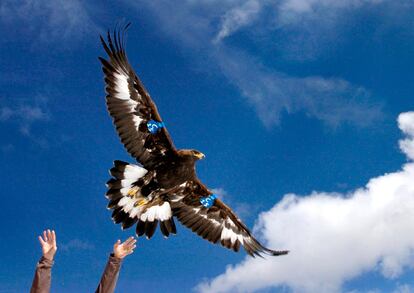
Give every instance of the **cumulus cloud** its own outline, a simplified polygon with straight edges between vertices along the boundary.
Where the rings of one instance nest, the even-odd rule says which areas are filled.
[[[276,258],[258,259],[247,258],[239,264],[228,266],[225,272],[209,281],[199,284],[197,290],[204,293],[213,292],[252,292],[257,290],[286,286],[296,292],[340,292],[343,283],[367,272],[376,271],[385,278],[397,279],[405,269],[414,269],[414,235],[413,230],[414,212],[414,112],[400,114],[398,121],[400,129],[406,134],[406,138],[400,141],[401,150],[406,154],[409,160],[400,170],[371,179],[366,186],[345,194],[339,193],[314,192],[309,195],[303,196],[288,194],[269,211],[261,213],[255,227],[256,232],[262,235],[265,243],[268,247],[292,250],[288,256]],[[411,288],[405,285],[397,288],[397,292],[405,292]]]
[[[403,140],[400,141],[400,147],[403,152],[411,159],[414,160],[414,117],[413,112],[408,112],[400,115],[398,121],[400,129],[406,134],[407,138]]]

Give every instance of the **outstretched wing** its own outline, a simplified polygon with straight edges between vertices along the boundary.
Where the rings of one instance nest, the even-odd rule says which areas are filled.
[[[115,125],[122,142],[129,153],[134,157],[146,168],[151,169],[165,160],[166,156],[176,156],[176,150],[167,130],[162,124],[157,124],[162,122],[156,106],[153,101],[129,63],[124,48],[123,36],[127,27],[127,25],[122,33],[114,31],[112,35],[108,31],[107,42],[101,36],[101,40],[104,48],[109,57],[109,61],[99,57],[103,67],[103,71],[105,75],[106,91],[106,102],[108,110],[113,119]],[[155,125],[156,129],[149,130],[150,124]]]
[[[247,253],[252,256],[259,256],[263,253],[274,256],[287,254],[289,251],[275,251],[267,248],[260,244],[251,234],[249,230],[233,212],[232,210],[219,199],[215,199],[214,204],[210,207],[206,207],[201,204],[200,199],[210,195],[211,193],[199,180],[194,181],[188,181],[184,184],[182,184],[180,189],[173,194],[171,202],[173,213],[181,223],[203,238],[213,243],[219,243],[228,249],[232,249],[237,252],[242,245]]]

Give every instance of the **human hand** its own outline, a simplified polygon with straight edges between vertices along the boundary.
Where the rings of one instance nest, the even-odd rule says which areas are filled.
[[[134,237],[130,236],[125,242],[121,243],[121,240],[117,240],[117,241],[114,245],[113,250],[114,256],[117,258],[122,259],[126,256],[132,253],[133,253],[133,251],[136,247],[136,245],[135,245],[137,241]]]
[[[57,250],[56,239],[55,231],[53,229],[52,231],[48,229],[47,231],[43,231],[43,238],[42,236],[38,236],[39,241],[42,249],[43,257],[44,257],[49,260],[53,260],[55,254]]]

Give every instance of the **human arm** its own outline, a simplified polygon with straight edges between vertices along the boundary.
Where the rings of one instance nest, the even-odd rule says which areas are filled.
[[[37,264],[36,269],[31,288],[30,293],[49,293],[51,285],[51,270],[54,263],[53,259],[55,254],[57,250],[56,240],[56,236],[55,231],[47,229],[49,230],[43,231],[43,237],[41,236],[38,237],[41,246],[42,252],[42,256]]]
[[[122,261],[126,256],[132,253],[136,246],[136,240],[134,237],[130,237],[123,243],[119,240],[114,244],[113,251],[110,256],[108,260],[107,264],[103,273],[99,284],[95,292],[96,293],[113,293],[115,289]]]

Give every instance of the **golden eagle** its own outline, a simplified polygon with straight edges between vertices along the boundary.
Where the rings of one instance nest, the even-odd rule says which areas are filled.
[[[162,234],[167,237],[171,234],[176,234],[175,217],[184,225],[205,239],[213,243],[221,243],[224,247],[238,251],[241,244],[249,255],[254,256],[263,253],[276,256],[289,253],[286,251],[275,251],[262,246],[251,234],[249,230],[228,206],[215,196],[197,177],[194,163],[205,156],[197,150],[180,150],[176,149],[153,101],[129,63],[125,52],[124,35],[128,24],[122,32],[115,30],[112,35],[108,30],[107,43],[101,35],[101,40],[109,59],[99,58],[102,63],[106,86],[106,102],[108,110],[113,119],[117,131],[127,151],[139,162],[141,166],[120,161],[115,161],[110,173],[113,177],[107,183],[108,190],[105,195],[109,200],[108,209],[113,209],[112,216],[115,223],[121,223],[123,230],[136,224],[136,234],[141,237],[145,234],[148,239],[152,237],[159,222]]]

